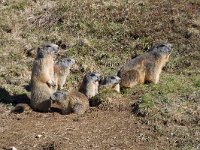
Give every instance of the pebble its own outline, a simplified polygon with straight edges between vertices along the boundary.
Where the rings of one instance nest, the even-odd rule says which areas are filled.
[[[39,135],[34,136],[37,138],[41,138],[43,136],[39,134]]]

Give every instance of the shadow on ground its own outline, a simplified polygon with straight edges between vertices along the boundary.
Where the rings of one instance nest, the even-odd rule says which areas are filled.
[[[8,104],[10,103],[14,105],[18,104],[19,103],[23,103],[30,104],[30,100],[28,96],[26,95],[28,94],[24,94],[12,95],[4,88],[0,88],[0,103]]]

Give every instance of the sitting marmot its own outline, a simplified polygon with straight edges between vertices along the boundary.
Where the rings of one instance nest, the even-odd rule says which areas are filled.
[[[31,83],[31,97],[30,104],[33,110],[44,112],[50,111],[49,110],[49,109],[51,105],[50,96],[53,94],[54,90],[56,84],[54,80],[54,61],[55,53],[58,52],[58,45],[54,44],[45,44],[37,49],[37,55],[34,61],[32,70]]]
[[[142,84],[146,82],[152,82],[156,84],[159,82],[159,77],[162,69],[168,60],[170,55],[172,51],[172,45],[168,43],[165,43],[161,44],[157,44],[155,45],[150,49],[151,51],[143,55],[141,55],[135,58],[124,64],[121,68],[118,73],[118,75],[121,79],[120,86],[123,87],[129,88],[134,86],[138,84]]]
[[[75,64],[75,60],[71,58],[66,58],[59,60],[54,66],[54,72],[56,87],[55,92],[58,89],[59,90],[63,89],[63,85],[65,84],[68,74],[69,75],[71,67]]]
[[[92,72],[91,73],[87,73],[84,77],[83,81],[80,87],[79,91],[84,94],[89,98],[90,98],[96,95],[97,93],[98,95],[98,90],[99,84],[100,78],[101,80],[100,74]]]
[[[52,102],[57,104],[57,105],[61,110],[63,115],[65,115],[73,112],[74,113],[78,115],[82,115],[83,114],[88,110],[89,106],[89,102],[87,97],[83,94],[79,92],[74,91],[72,92],[67,93],[60,91],[56,91],[51,97]]]

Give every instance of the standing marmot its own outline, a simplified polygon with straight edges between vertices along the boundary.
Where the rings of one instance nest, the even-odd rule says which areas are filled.
[[[55,84],[56,82],[56,91],[57,89],[59,90],[63,89],[63,85],[65,84],[67,76],[69,75],[71,67],[75,64],[75,60],[71,58],[66,58],[59,60],[54,66]]]
[[[98,95],[98,89],[100,78],[101,80],[100,74],[92,72],[93,73],[87,73],[84,77],[83,81],[80,87],[79,91],[84,94],[89,98],[90,98],[96,95],[97,93]]]
[[[124,64],[124,66],[122,66],[118,73],[118,76],[121,77],[121,81],[120,86],[123,87],[133,87],[134,85],[141,84],[145,83],[146,81],[149,82],[158,83],[160,74],[163,67],[166,63],[167,62],[172,51],[172,45],[168,43],[164,43],[160,44],[157,44],[152,47],[150,52],[147,53],[143,55],[137,57]]]
[[[60,91],[56,91],[51,97],[52,102],[57,104],[57,105],[61,110],[63,115],[66,114],[68,114],[72,112],[78,115],[81,115],[85,113],[89,108],[89,102],[87,97],[83,94],[79,92],[74,91],[72,92],[67,93]]]
[[[55,85],[54,76],[54,55],[58,50],[58,45],[54,44],[46,44],[38,48],[36,57],[33,64],[31,80],[31,97],[30,104],[33,110],[44,112],[47,112],[49,109],[51,104],[50,97],[53,94]]]
[[[122,79],[117,76],[108,76],[106,77],[102,80],[100,82],[99,86],[99,90],[102,89],[112,89],[117,92],[119,93],[120,91],[120,85],[119,84],[121,80]]]

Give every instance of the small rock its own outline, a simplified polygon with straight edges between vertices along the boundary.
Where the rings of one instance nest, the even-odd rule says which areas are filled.
[[[34,136],[37,138],[41,138],[43,136],[39,134],[39,135]]]
[[[69,48],[70,46],[66,44],[65,45],[64,43],[60,45],[61,48],[65,50]]]
[[[9,148],[12,150],[18,150],[14,147]]]

